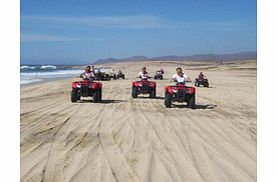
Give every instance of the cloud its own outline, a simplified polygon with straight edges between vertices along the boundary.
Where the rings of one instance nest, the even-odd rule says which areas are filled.
[[[35,24],[39,25],[43,24],[44,25],[51,26],[51,25],[56,27],[61,26],[67,26],[91,27],[114,28],[132,28],[136,29],[163,28],[178,28],[195,29],[199,28],[204,29],[218,29],[227,30],[240,29],[244,29],[248,27],[247,23],[240,20],[216,21],[182,21],[168,20],[157,16],[141,15],[136,15],[134,16],[85,16],[81,17],[59,16],[21,16],[21,21],[30,25]]]
[[[212,29],[229,30],[240,29],[245,29],[249,27],[250,26],[245,23],[245,22],[238,20],[231,20],[227,21],[213,21],[215,22],[210,21],[202,22],[198,22],[198,26],[203,27],[201,28]]]
[[[138,16],[99,16],[77,17],[68,17],[46,16],[23,16],[22,15],[21,20],[25,21],[29,21],[32,23],[47,23],[72,24],[85,26],[98,27],[111,27],[134,28],[159,28],[163,27],[180,26],[184,25],[182,22],[172,21],[165,20],[159,17],[155,16],[136,15]]]
[[[25,33],[21,33],[21,39],[20,37],[21,42],[56,42],[73,41],[78,41],[79,39],[68,37],[56,35],[41,34]]]

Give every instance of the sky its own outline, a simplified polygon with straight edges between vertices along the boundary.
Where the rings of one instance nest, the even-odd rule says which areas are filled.
[[[136,0],[23,0],[20,7],[21,15],[20,20],[21,64],[80,64],[91,63],[99,59],[112,58],[123,58],[141,55],[149,57],[172,55],[187,55],[213,53],[217,54],[232,53],[246,51],[257,51],[257,4],[255,0]]]

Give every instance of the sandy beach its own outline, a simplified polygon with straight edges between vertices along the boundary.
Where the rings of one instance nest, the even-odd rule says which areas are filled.
[[[117,71],[120,67],[126,75],[126,80],[103,81],[103,103],[94,103],[89,99],[85,98],[82,102],[74,103],[70,102],[71,82],[79,79],[73,78],[29,85],[21,87],[21,126],[20,137],[21,169],[20,174],[22,182],[38,181],[55,182],[67,181],[94,182],[132,181],[139,182],[177,182],[186,181],[190,182],[207,181],[211,182],[234,181],[257,181],[257,138],[256,134],[257,126],[256,118],[257,114],[257,92],[256,83],[257,71],[256,61],[219,63],[213,62],[160,62],[146,62],[107,64],[105,65],[114,67]],[[181,104],[176,104],[171,108],[164,108],[164,86],[171,85],[170,79],[178,66],[183,67],[189,78],[194,79],[201,70],[207,76],[210,82],[210,88],[196,88],[196,109],[190,109]],[[137,99],[131,98],[131,82],[136,79],[137,74],[142,66],[146,66],[151,75],[159,68],[165,68],[165,80],[157,80],[157,99],[152,99],[142,96]]]

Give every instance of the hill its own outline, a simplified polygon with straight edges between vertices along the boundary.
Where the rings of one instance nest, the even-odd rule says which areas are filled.
[[[226,61],[233,61],[252,60],[256,60],[257,58],[257,52],[255,51],[249,51],[247,52],[243,52],[227,54],[200,54],[196,55],[180,56],[173,55],[157,57],[149,58],[145,56],[135,56],[127,58],[118,59],[114,58],[100,59],[93,63],[97,64],[110,63],[122,62],[126,62],[149,61],[219,61],[217,62]]]

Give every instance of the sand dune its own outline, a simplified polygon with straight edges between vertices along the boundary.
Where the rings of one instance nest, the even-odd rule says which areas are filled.
[[[155,62],[114,64],[114,68],[120,68],[127,74],[127,79],[104,82],[103,103],[92,103],[88,98],[80,103],[70,103],[71,82],[75,78],[21,87],[21,181],[92,181],[96,182],[129,181],[157,182],[206,181],[214,182],[219,181],[256,181],[256,148],[256,61],[226,64],[212,63],[169,63]],[[211,88],[197,88],[197,108],[193,110],[179,104],[167,110],[163,104],[164,86],[170,84],[169,79],[178,65],[184,67],[187,74],[193,79],[200,70],[209,77]],[[161,67],[166,71],[165,80],[158,81],[157,99],[142,98],[136,99],[131,99],[131,81],[135,79],[137,73],[142,65],[146,65],[150,73]]]

